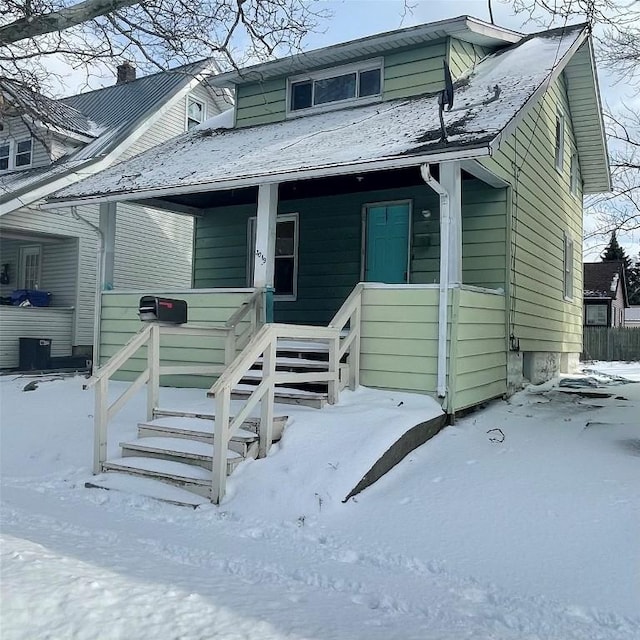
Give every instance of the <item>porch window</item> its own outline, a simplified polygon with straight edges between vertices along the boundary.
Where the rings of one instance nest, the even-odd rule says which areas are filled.
[[[555,141],[555,167],[558,172],[562,172],[564,164],[564,139],[565,119],[563,113],[557,113],[556,116]]]
[[[591,305],[585,305],[585,324],[591,326],[607,326],[607,305],[603,304],[597,304]]]
[[[570,235],[565,233],[564,238],[564,257],[563,261],[564,271],[564,280],[563,285],[564,295],[564,299],[571,302],[573,298],[573,282],[574,242]]]
[[[24,246],[20,248],[19,255],[19,289],[38,289],[41,277],[41,245],[33,245],[31,246]]]
[[[317,107],[319,109],[333,103],[342,103],[347,104],[367,98],[371,99],[381,95],[382,65],[381,60],[377,59],[358,64],[335,68],[289,79],[289,111],[293,112]]]
[[[276,224],[275,258],[274,271],[274,288],[276,298],[282,300],[295,300],[297,295],[298,247],[298,213],[279,215]],[[248,236],[248,285],[253,287],[254,277],[254,266],[253,257],[255,253],[256,239],[256,217],[251,217],[249,221]]]
[[[187,105],[186,124],[187,130],[190,130],[196,126],[204,122],[206,114],[205,113],[205,103],[196,99],[191,96],[187,96]]]

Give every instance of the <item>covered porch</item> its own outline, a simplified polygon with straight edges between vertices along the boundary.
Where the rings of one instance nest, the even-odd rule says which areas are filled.
[[[14,369],[20,367],[20,338],[37,339],[50,343],[50,355],[54,358],[64,358],[72,355],[73,337],[76,317],[78,254],[78,238],[33,232],[2,226],[0,241],[0,295],[2,302],[0,306],[0,369]]]

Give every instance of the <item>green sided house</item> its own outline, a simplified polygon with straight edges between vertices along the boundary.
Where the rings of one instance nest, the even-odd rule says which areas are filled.
[[[260,359],[263,369],[262,392],[270,370],[275,370],[270,338],[323,342],[331,355],[328,374],[300,373],[299,381],[328,380],[330,402],[346,383],[434,395],[449,415],[505,394],[525,377],[538,382],[576,364],[582,348],[582,197],[611,188],[591,39],[584,24],[525,36],[466,16],[377,35],[219,75],[213,83],[235,93],[235,108],[226,116],[60,191],[49,200],[49,207],[126,201],[191,215],[195,220],[192,291],[105,292],[102,297],[100,362],[113,358],[140,327],[136,309],[141,292],[181,298],[189,302],[189,325],[218,327],[220,336],[203,338],[171,328],[162,339],[162,365],[157,375],[186,374],[181,383],[208,387],[220,372],[213,393],[243,380],[241,369]],[[137,380],[159,346],[149,342],[148,357],[131,357],[120,374]],[[291,372],[277,378],[281,386],[294,379]],[[452,87],[447,85],[445,67],[451,71]],[[212,378],[211,363],[220,367]]]

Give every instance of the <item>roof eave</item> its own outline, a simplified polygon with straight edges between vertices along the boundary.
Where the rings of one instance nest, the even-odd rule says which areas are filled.
[[[278,76],[298,72],[301,65],[308,67],[322,66],[324,57],[333,55],[344,56],[346,60],[363,47],[377,47],[381,52],[389,48],[405,46],[401,41],[411,37],[423,37],[427,43],[429,33],[446,32],[447,36],[456,37],[470,42],[499,45],[516,43],[522,38],[522,34],[490,24],[469,16],[459,16],[453,18],[370,36],[305,52],[221,74],[216,77],[213,82],[215,86],[230,88],[240,84],[264,80]]]
[[[291,170],[275,174],[268,174],[187,185],[143,190],[127,190],[84,197],[69,198],[69,199],[51,197],[46,204],[42,205],[42,209],[50,209],[62,206],[76,206],[88,204],[156,199],[160,199],[165,196],[171,196],[208,191],[222,191],[234,188],[254,187],[260,184],[288,182],[334,176],[410,167],[424,164],[486,157],[492,155],[488,142],[481,145],[468,146],[453,150],[441,150],[427,154],[395,156],[377,160],[346,164],[332,164],[305,170]]]

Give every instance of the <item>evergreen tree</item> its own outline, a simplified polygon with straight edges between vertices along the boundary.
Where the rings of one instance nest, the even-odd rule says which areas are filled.
[[[627,276],[633,267],[633,265],[622,246],[618,243],[615,230],[611,233],[611,238],[601,257],[602,262],[623,261],[625,269]]]

